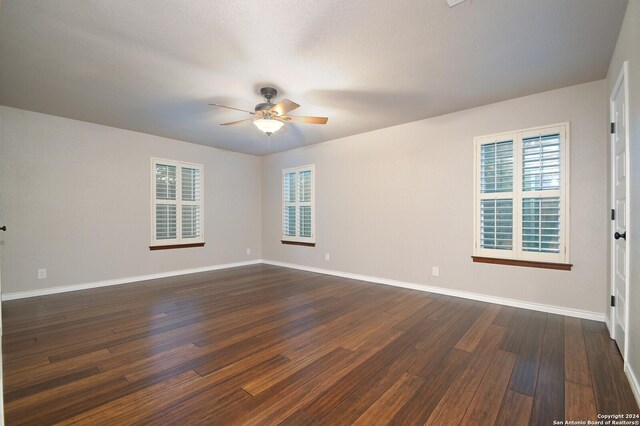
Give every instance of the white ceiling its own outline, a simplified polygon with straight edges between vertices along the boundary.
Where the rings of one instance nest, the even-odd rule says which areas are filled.
[[[604,78],[626,7],[627,0],[469,0],[451,9],[444,0],[268,0],[3,0],[0,15],[0,104],[138,131],[231,150],[260,155],[369,131],[519,96]],[[208,107],[211,101],[249,109],[261,100],[258,89],[267,83],[281,90],[278,98],[287,97],[303,106],[294,112],[299,115],[319,115],[331,118],[326,126],[289,124],[273,135],[267,147],[267,137],[251,124],[224,128],[217,124],[245,118],[244,113]]]

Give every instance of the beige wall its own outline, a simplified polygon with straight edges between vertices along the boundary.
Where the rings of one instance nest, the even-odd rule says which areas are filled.
[[[507,101],[345,138],[265,157],[262,170],[262,251],[264,259],[417,283],[482,294],[583,310],[605,314],[607,298],[607,154],[606,133],[607,111],[602,99],[606,96],[606,84],[604,80]],[[574,267],[571,272],[472,263],[473,225],[473,137],[482,135],[556,123],[571,122],[571,259]],[[317,244],[315,248],[284,245],[280,243],[281,221],[280,169],[310,163],[316,164]],[[430,277],[433,265],[440,267],[440,277]],[[331,261],[324,261],[324,253],[330,253]]]
[[[601,81],[517,99],[363,134],[270,156],[263,159],[109,127],[8,108],[0,106],[0,219],[10,230],[0,236],[4,294],[229,263],[260,258],[393,279],[513,299],[602,313],[606,310],[607,213],[606,128],[606,83]],[[472,263],[472,140],[474,136],[566,121],[571,121],[571,235],[573,271],[563,272]],[[201,249],[149,252],[149,160],[151,156],[204,163],[206,247]],[[317,246],[313,248],[280,245],[280,169],[314,162],[317,167]],[[37,280],[36,269],[48,268],[48,279]],[[440,277],[430,277],[431,266],[440,266]],[[324,253],[330,253],[331,261],[324,261]]]
[[[2,257],[3,293],[11,293],[222,264],[260,258],[260,158],[114,128],[4,107],[0,107],[0,219],[9,231],[0,235],[0,253]],[[205,164],[205,248],[150,251],[150,157],[164,158]],[[48,279],[37,280],[37,268],[48,268]],[[251,256],[246,255],[246,248],[252,248]]]
[[[618,77],[624,61],[629,61],[629,85],[630,97],[629,101],[630,133],[629,147],[630,169],[630,218],[630,229],[627,248],[630,252],[630,272],[629,281],[630,291],[628,295],[629,303],[629,314],[630,322],[629,327],[628,354],[627,361],[636,375],[640,374],[640,0],[630,0],[619,36],[615,52],[611,62],[607,78],[607,92],[605,98],[609,108],[609,98]]]

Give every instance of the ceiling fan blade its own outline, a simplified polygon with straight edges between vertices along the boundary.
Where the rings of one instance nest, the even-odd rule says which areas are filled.
[[[241,120],[230,122],[228,122],[220,124],[220,125],[225,126],[229,126],[236,125],[249,121],[251,121],[251,119],[243,119],[245,120]]]
[[[286,99],[284,99],[270,109],[270,112],[274,112],[281,116],[285,114],[290,111],[291,111],[300,107],[300,105],[290,100]]]
[[[288,121],[299,122],[297,123],[316,124],[325,124],[329,121],[327,117],[304,116],[284,116],[282,118]]]
[[[223,105],[219,104],[208,104],[211,106],[215,106],[233,110],[244,112],[254,115],[254,112],[246,110],[228,106]]]

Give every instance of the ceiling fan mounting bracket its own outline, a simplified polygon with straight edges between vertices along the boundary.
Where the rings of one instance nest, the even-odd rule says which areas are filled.
[[[266,99],[268,103],[271,103],[271,99],[275,98],[276,97],[278,92],[277,89],[270,87],[264,87],[260,89],[260,91],[261,95]]]

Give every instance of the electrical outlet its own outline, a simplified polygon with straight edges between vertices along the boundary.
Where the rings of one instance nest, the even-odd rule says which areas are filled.
[[[325,261],[330,261],[330,255],[329,253],[325,253]]]
[[[38,269],[37,271],[37,275],[38,279],[46,279],[47,277],[47,270],[45,269]]]
[[[439,267],[437,266],[433,266],[432,269],[432,276],[436,277],[439,276]]]
[[[246,254],[249,255],[251,254],[251,249],[249,248],[246,249]]]

